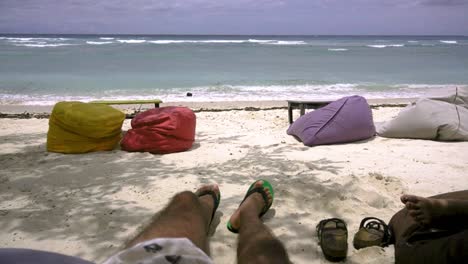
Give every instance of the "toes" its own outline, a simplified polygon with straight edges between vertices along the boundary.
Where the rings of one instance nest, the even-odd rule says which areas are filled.
[[[412,202],[407,202],[405,205],[405,207],[409,210],[416,210],[420,209],[420,206]]]
[[[414,218],[421,216],[422,214],[418,211],[411,210],[410,212],[409,210],[409,215]]]
[[[267,196],[269,201],[273,200],[272,199],[272,195],[269,188],[266,187],[263,187],[263,180],[258,180],[255,184],[254,186],[257,188],[262,188],[262,186],[264,191]]]
[[[220,192],[219,190],[219,186],[216,184],[212,184],[208,185],[204,185],[199,188],[195,191],[195,193],[198,197],[199,195],[206,191],[211,191],[215,192],[218,197],[219,197]]]
[[[413,219],[417,220],[416,221],[423,225],[427,225],[425,226],[429,225],[430,222],[429,219],[428,219],[422,215],[419,215]]]
[[[415,216],[414,219],[419,222],[421,223],[424,219],[422,216],[418,215],[419,216]]]
[[[401,202],[405,204],[406,204],[407,200],[406,196],[408,195],[402,195],[400,198]]]
[[[415,203],[419,201],[420,199],[420,197],[413,195],[405,195],[401,196],[401,201],[404,203],[410,202]]]
[[[255,187],[262,187],[263,185],[263,180],[259,180],[255,183]]]
[[[273,198],[271,197],[273,197],[270,191],[270,189],[265,187],[264,190],[264,191],[267,195],[269,201],[270,203]]]

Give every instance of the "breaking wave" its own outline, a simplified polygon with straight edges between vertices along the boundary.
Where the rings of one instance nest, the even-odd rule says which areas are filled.
[[[87,44],[96,45],[100,45],[111,44],[114,42],[108,41],[102,42],[90,41],[86,41]]]
[[[118,39],[117,41],[121,43],[136,44],[144,43],[147,41],[145,40],[136,39],[132,39],[126,40]]]
[[[441,43],[450,44],[457,44],[458,42],[454,40],[440,40]]]
[[[367,45],[367,47],[376,48],[380,48],[395,47],[403,47],[406,45],[402,44],[390,44],[388,45]]]
[[[193,101],[201,102],[216,101],[251,101],[274,100],[287,100],[300,99],[309,100],[313,99],[328,100],[334,100],[346,96],[358,94],[369,99],[382,98],[413,98],[434,95],[442,89],[451,88],[461,85],[452,85],[448,84],[442,85],[416,84],[382,85],[370,84],[340,83],[334,84],[312,84],[290,85],[226,85],[202,86],[186,88],[131,90],[109,90],[98,93],[74,95],[48,94],[38,94],[0,93],[0,104],[36,105],[52,105],[59,101],[72,101],[113,100],[150,99],[158,98],[166,102]],[[186,91],[190,91],[193,95],[191,98],[186,96]]]
[[[69,44],[65,43],[59,44],[39,44],[35,43],[37,44],[15,44],[15,46],[33,47],[53,47],[68,46],[72,46],[76,44]]]

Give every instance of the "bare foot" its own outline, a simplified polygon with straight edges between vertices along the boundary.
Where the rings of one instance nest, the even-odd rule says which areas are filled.
[[[257,192],[250,195],[243,201],[239,207],[231,216],[230,221],[232,228],[239,230],[241,226],[241,214],[247,213],[251,213],[257,216],[259,216],[266,205],[264,200],[261,194]],[[268,199],[268,204],[272,203],[272,196],[269,189],[265,187],[264,190],[267,195]],[[264,181],[260,180],[255,183],[254,188],[262,187]]]
[[[444,199],[427,198],[411,195],[402,195],[401,199],[409,213],[415,220],[422,225],[427,226],[432,226],[434,223],[436,221],[442,217],[452,215],[457,212],[451,212],[448,200]]]
[[[214,192],[218,200],[219,200],[220,196],[220,192],[219,187],[217,184],[210,184],[208,185],[204,185],[200,187],[195,191],[195,195],[199,196],[199,199],[203,207],[205,218],[210,221],[208,221],[208,226],[211,222],[211,221],[216,209],[215,206],[215,201],[212,196],[208,193],[205,192],[209,191]]]

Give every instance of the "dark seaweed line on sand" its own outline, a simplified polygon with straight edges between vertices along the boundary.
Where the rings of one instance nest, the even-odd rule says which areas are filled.
[[[238,111],[261,111],[287,109],[287,107],[246,107],[242,108],[214,109],[205,108],[195,109],[192,110],[196,113],[199,112],[215,112]],[[21,119],[33,119],[31,118],[40,119],[47,119],[50,117],[50,113],[34,113],[24,112],[22,113],[0,113],[0,118]],[[408,104],[376,104],[371,106],[371,108],[388,107],[404,107]],[[126,118],[131,119],[140,112],[133,112],[135,113],[126,114]]]

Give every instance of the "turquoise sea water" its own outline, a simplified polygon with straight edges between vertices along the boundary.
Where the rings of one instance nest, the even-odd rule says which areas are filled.
[[[0,35],[0,104],[51,104],[63,100],[128,99],[160,98],[166,101],[282,100],[287,99],[327,99],[356,94],[372,98],[387,98],[420,96],[447,86],[468,86],[468,37],[427,36],[196,36],[76,35]],[[186,92],[191,92],[194,97],[186,97]]]

